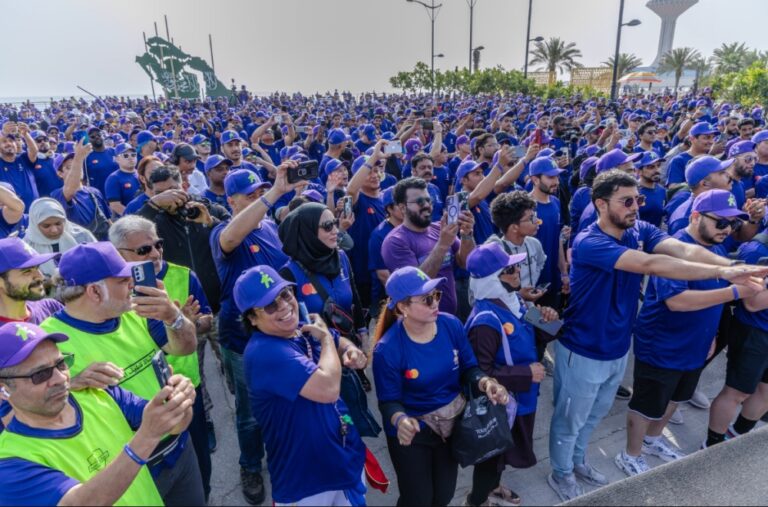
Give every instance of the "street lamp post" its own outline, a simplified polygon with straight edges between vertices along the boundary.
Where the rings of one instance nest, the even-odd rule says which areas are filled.
[[[474,70],[476,73],[479,69],[480,52],[485,49],[482,45],[473,49],[472,52],[474,63]]]
[[[533,0],[529,0],[529,5],[527,23],[526,39],[525,56],[524,73],[524,77],[527,78],[528,55],[529,51],[530,34],[531,24],[532,8],[532,4]]]
[[[442,4],[435,5],[435,0],[431,0],[431,5],[419,0],[405,0],[410,3],[416,3],[422,5],[426,10],[431,22],[431,49],[430,53],[431,57],[431,75],[432,87],[434,90],[434,61],[435,55],[434,44],[435,22],[439,10],[442,6]]]
[[[620,50],[621,32],[623,26],[636,26],[642,23],[637,19],[633,19],[627,23],[623,23],[623,18],[624,4],[625,0],[620,0],[620,8],[617,32],[617,36],[612,76],[611,89],[611,99],[612,101],[616,99],[617,91],[618,67]]]
[[[528,79],[527,78],[528,72],[529,46],[529,42],[533,41],[534,42],[541,42],[545,39],[544,38],[540,36],[538,36],[532,39],[528,39],[526,43],[526,50],[524,68],[524,78]]]
[[[468,67],[470,74],[472,71],[473,44],[473,10],[478,0],[467,0],[470,10],[470,19],[469,42],[469,56]]]

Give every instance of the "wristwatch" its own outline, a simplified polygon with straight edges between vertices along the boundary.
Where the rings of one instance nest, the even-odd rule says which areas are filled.
[[[175,331],[176,331],[180,330],[184,323],[184,316],[183,312],[179,311],[178,310],[178,314],[174,321],[170,325],[166,324],[165,325],[169,328]]]

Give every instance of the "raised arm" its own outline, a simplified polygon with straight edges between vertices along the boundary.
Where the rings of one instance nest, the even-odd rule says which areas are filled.
[[[352,177],[348,183],[347,188],[347,194],[353,197],[353,203],[356,203],[358,198],[360,189],[364,181],[369,176],[371,171],[379,161],[384,159],[383,148],[388,142],[385,140],[379,140],[374,147],[373,153],[367,161]]]
[[[77,191],[82,188],[82,184],[84,165],[85,160],[92,149],[92,145],[84,143],[85,137],[75,145],[75,154],[69,171],[64,180],[63,191],[63,196],[67,202],[71,201]]]
[[[2,215],[4,220],[11,225],[18,223],[22,219],[25,208],[24,202],[12,191],[3,186],[0,186],[0,206],[2,210]]]

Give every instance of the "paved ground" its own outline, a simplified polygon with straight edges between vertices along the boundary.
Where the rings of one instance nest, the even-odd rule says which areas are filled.
[[[214,415],[218,440],[218,450],[213,456],[213,472],[210,505],[247,505],[240,491],[237,440],[234,428],[234,398],[229,394],[212,356],[209,352],[206,356],[205,368],[209,379],[209,388],[215,404]],[[503,483],[517,492],[523,499],[524,505],[555,505],[559,499],[545,482],[549,471],[548,438],[549,423],[552,411],[552,379],[548,376],[543,383],[539,403],[535,436],[535,450],[540,463],[534,467],[523,471],[507,468],[502,479]],[[595,432],[589,449],[588,460],[610,478],[611,482],[621,480],[625,476],[613,463],[614,456],[623,448],[625,442],[626,408],[627,402],[617,400],[609,414]],[[686,453],[695,452],[705,437],[708,412],[685,405],[683,409],[686,424],[679,426],[670,426],[665,434]],[[395,505],[397,500],[397,486],[394,472],[388,458],[384,436],[374,439],[366,439],[366,443],[380,461],[392,483],[386,496],[375,490],[368,493],[368,505]],[[711,400],[719,391],[724,379],[725,355],[721,354],[704,372],[700,386]],[[471,485],[471,468],[460,470],[456,494],[451,505],[462,505]],[[631,385],[632,371],[631,360],[624,385]],[[649,464],[654,467],[663,464],[659,459],[648,457]],[[375,410],[376,405],[374,396],[369,395],[369,404]],[[265,505],[272,505],[268,489]],[[268,486],[268,477],[265,473],[265,481]]]

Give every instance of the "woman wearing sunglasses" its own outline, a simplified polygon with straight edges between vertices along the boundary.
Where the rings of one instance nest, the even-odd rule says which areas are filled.
[[[258,414],[267,452],[273,500],[276,504],[321,505],[365,505],[365,488],[361,481],[366,449],[343,401],[339,398],[342,365],[361,369],[366,363],[366,356],[348,340],[332,334],[318,314],[310,315],[312,323],[300,322],[298,303],[293,291],[295,284],[285,280],[270,266],[256,266],[244,272],[235,283],[233,294],[247,333],[251,336],[244,353],[245,373],[253,413]]]
[[[529,468],[537,463],[533,449],[533,434],[539,386],[545,375],[545,368],[537,360],[537,351],[533,326],[522,318],[527,310],[524,302],[517,293],[521,286],[520,267],[527,255],[523,253],[508,255],[499,243],[490,243],[476,249],[468,256],[467,267],[470,273],[470,293],[474,299],[474,307],[465,327],[480,368],[486,374],[493,377],[510,392],[516,393],[517,409],[512,428],[513,446],[503,454],[478,464],[474,467],[472,488],[467,500],[467,505],[484,505],[488,499],[492,505],[519,505],[522,499],[513,491],[500,484],[501,474],[505,464],[517,468]],[[539,307],[544,321],[557,319],[557,313],[549,307]]]
[[[460,321],[452,315],[440,312],[438,306],[442,293],[435,288],[445,279],[431,279],[416,267],[404,267],[393,272],[386,284],[386,290],[389,300],[379,320],[374,337],[373,369],[379,406],[386,432],[388,449],[397,477],[400,496],[397,505],[448,505],[455,492],[458,464],[451,453],[451,435],[454,421],[463,411],[465,402],[461,393],[465,385],[486,393],[493,403],[507,404],[508,394],[504,387],[480,370]]]

